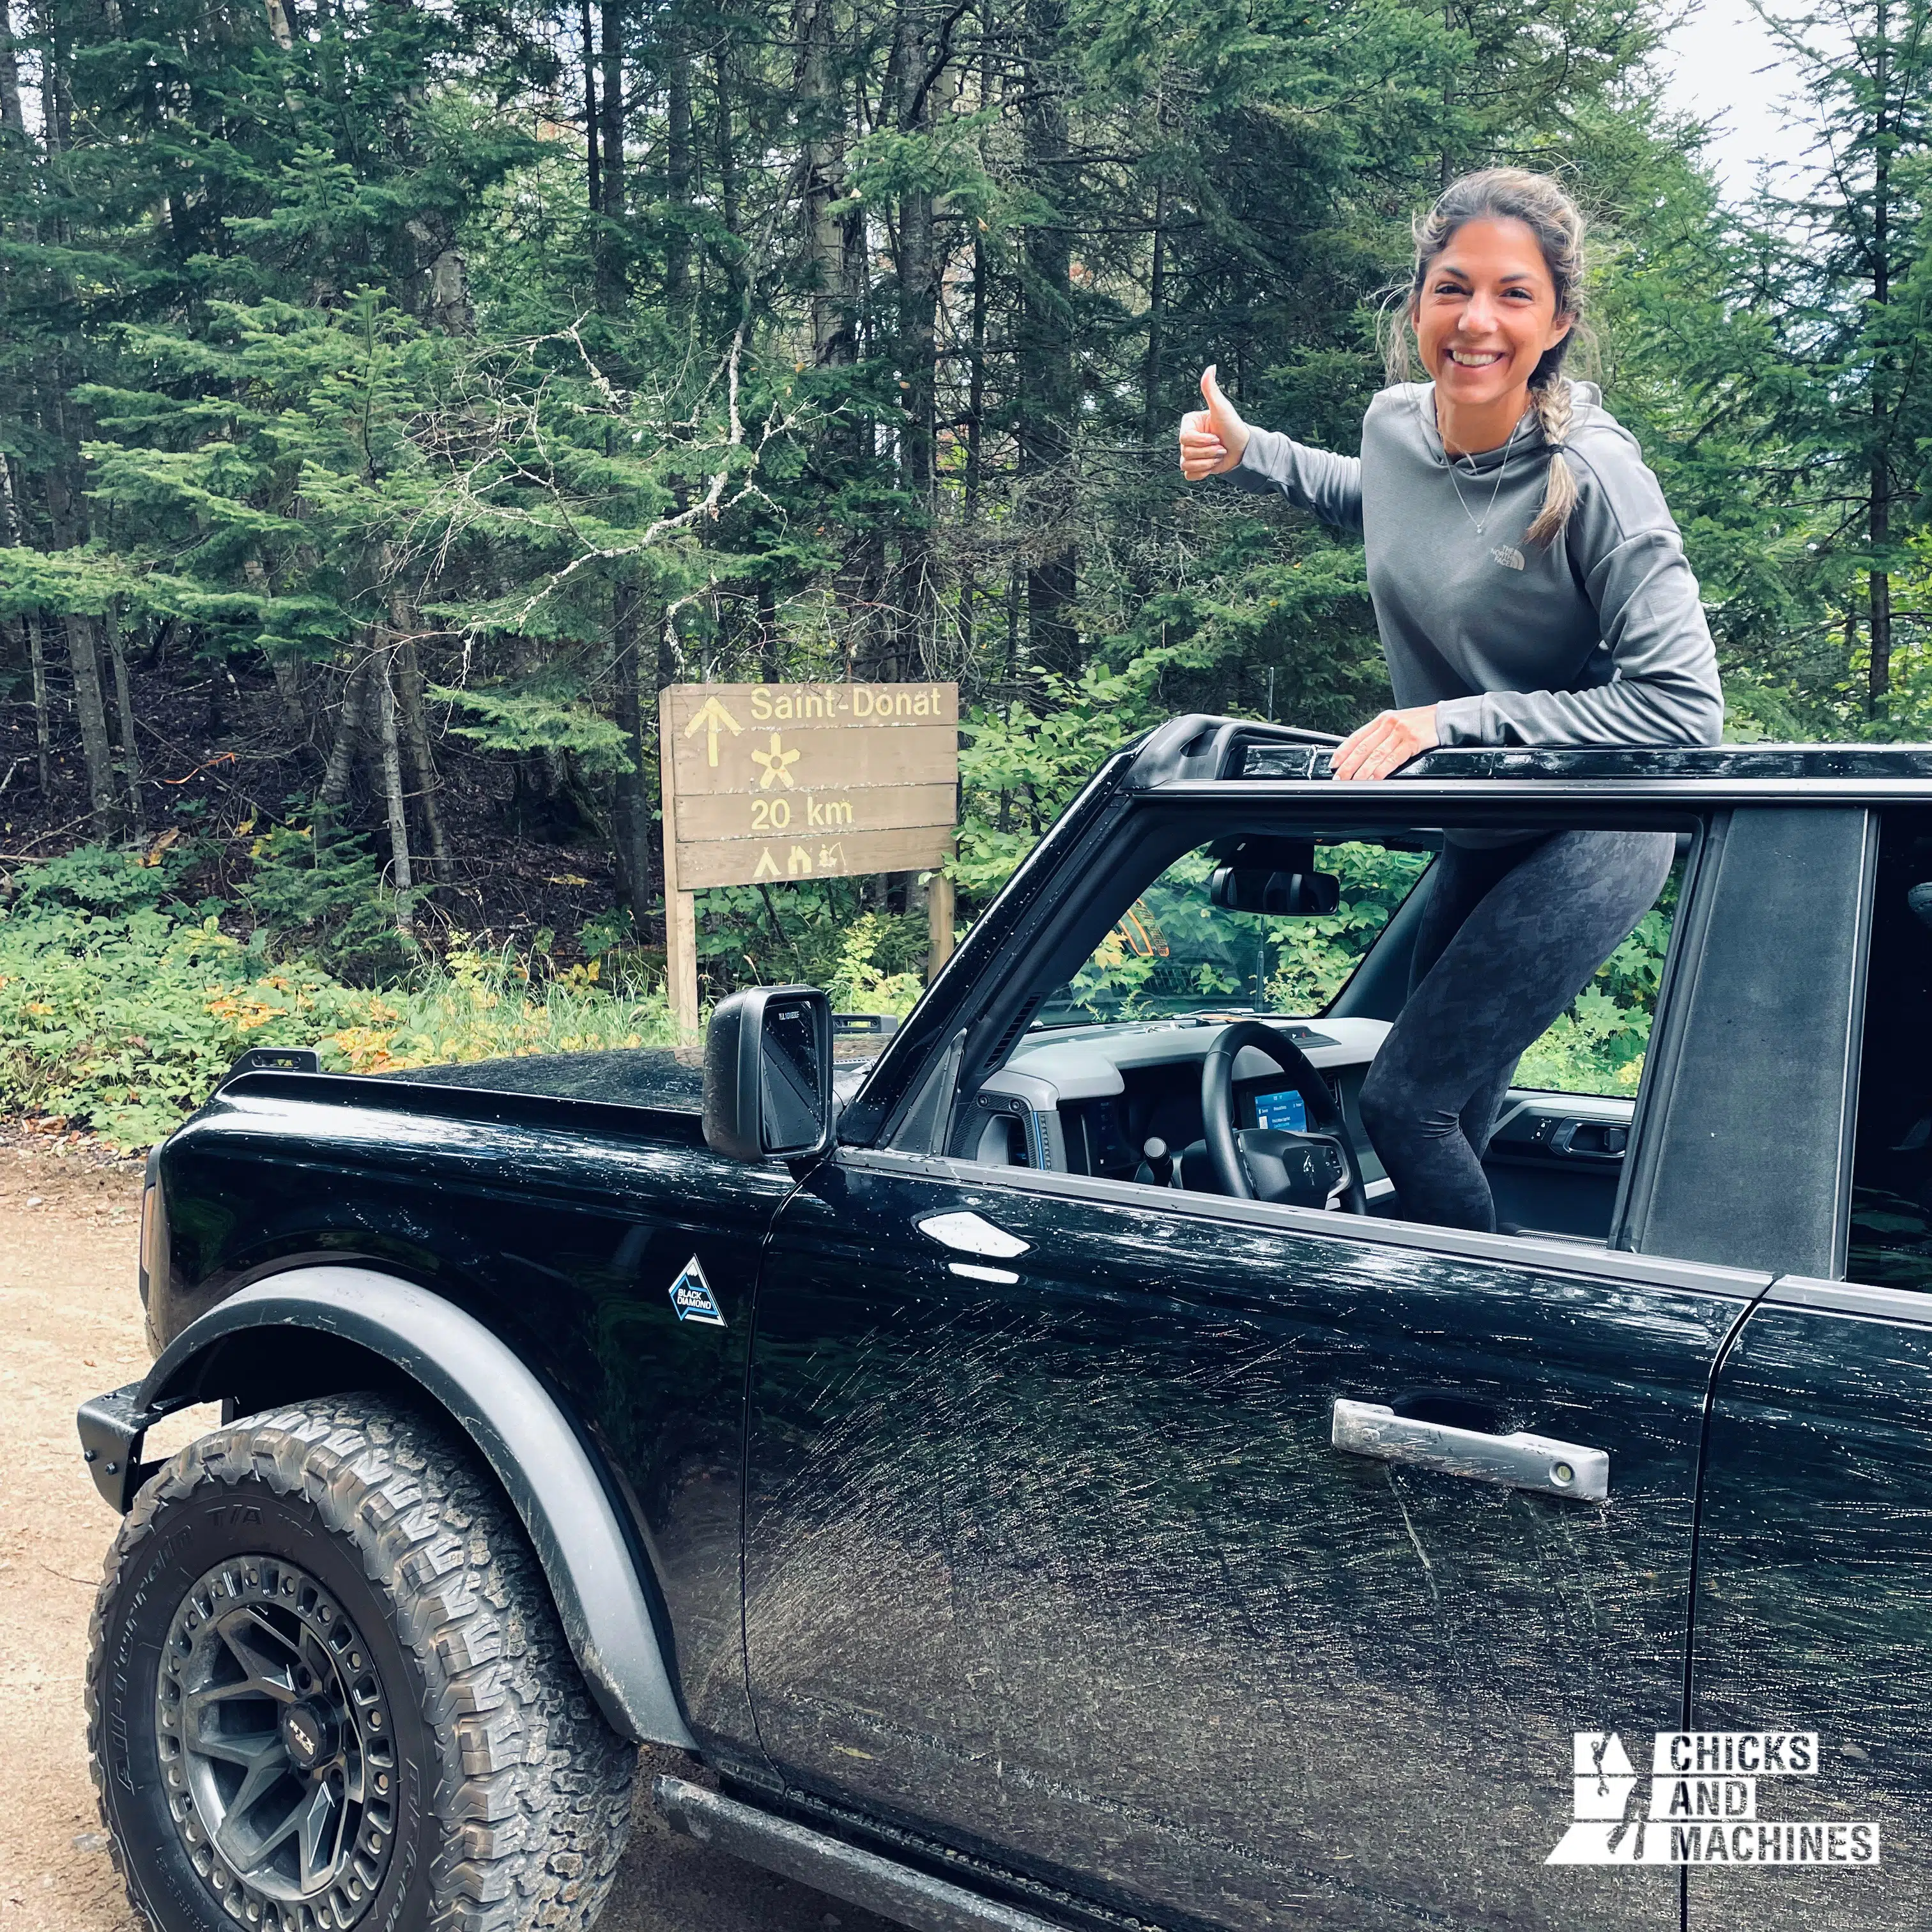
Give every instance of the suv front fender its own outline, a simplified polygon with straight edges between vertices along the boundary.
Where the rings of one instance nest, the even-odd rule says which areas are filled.
[[[242,1290],[185,1328],[160,1354],[142,1383],[85,1405],[79,1419],[83,1448],[103,1496],[124,1512],[145,1471],[136,1461],[146,1429],[172,1410],[226,1396],[245,1398],[238,1346],[251,1362],[283,1364],[305,1335],[328,1336],[380,1360],[421,1390],[474,1443],[498,1478],[523,1524],[548,1582],[569,1646],[604,1716],[627,1739],[695,1749],[676,1694],[639,1570],[604,1481],[586,1448],[548,1389],[500,1336],[452,1303],[398,1279],[360,1267],[324,1266],[290,1270]]]

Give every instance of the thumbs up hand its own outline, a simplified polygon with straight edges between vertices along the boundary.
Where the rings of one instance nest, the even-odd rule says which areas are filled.
[[[1184,415],[1179,432],[1180,464],[1184,476],[1190,482],[1232,470],[1240,462],[1249,439],[1249,428],[1221,391],[1216,379],[1216,365],[1210,365],[1202,372],[1200,387],[1206,408]]]

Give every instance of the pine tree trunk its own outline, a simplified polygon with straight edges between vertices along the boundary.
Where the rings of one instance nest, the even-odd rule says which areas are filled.
[[[670,209],[664,242],[666,300],[674,326],[681,330],[689,323],[691,295],[691,229],[694,175],[688,33],[676,0],[667,10],[664,28],[667,93],[666,167]]]
[[[51,724],[41,617],[38,611],[29,611],[26,619],[29,647],[39,788],[44,799],[51,789],[50,752]]]
[[[104,840],[112,837],[117,828],[113,769],[100,668],[98,620],[88,614],[69,614],[65,622],[71,676],[95,836]]]
[[[1053,528],[1066,508],[1076,402],[1071,303],[1071,245],[1069,227],[1056,216],[1025,231],[1026,282],[1020,316],[1018,434],[1021,490],[1027,518],[1041,533],[1041,550],[1028,567],[1028,600],[1030,655],[1044,669],[1071,674],[1078,670],[1079,644],[1072,615],[1076,589],[1077,553]],[[1069,118],[1063,90],[1068,0],[1025,0],[1026,74],[1022,130],[1026,180],[1051,209],[1056,209],[1070,187]]]
[[[433,874],[440,887],[453,882],[454,866],[440,807],[440,782],[428,731],[419,656],[413,637],[406,637],[398,647],[398,666],[403,725],[415,776],[424,826],[429,841]]]
[[[598,307],[608,315],[622,312],[627,296],[623,224],[625,214],[625,93],[623,68],[623,9],[622,0],[602,0],[602,157],[601,204],[603,218],[596,254]]]
[[[641,699],[640,650],[642,598],[635,584],[620,580],[614,591],[612,665],[614,721],[624,734],[632,768],[618,772],[615,784],[615,830],[620,885],[636,933],[641,940],[650,916],[654,889],[647,755]]]
[[[0,0],[0,136],[11,136],[25,142],[26,130],[21,100],[17,52],[14,29],[11,0]]]
[[[276,655],[270,658],[270,668],[286,724],[295,743],[306,747],[310,734],[310,722],[304,699],[299,665],[293,660]]]
[[[394,646],[380,650],[373,674],[376,688],[381,761],[392,861],[392,879],[396,896],[396,927],[406,937],[412,935],[413,923],[410,897],[413,888],[394,688]]]
[[[902,647],[894,651],[901,675],[910,662],[929,676],[933,670],[938,602],[932,530],[936,507],[937,309],[940,263],[935,235],[933,196],[930,190],[914,186],[901,194],[898,212],[898,360],[903,415],[900,433],[901,487],[917,506],[917,515],[903,524],[900,536],[899,591],[895,602]],[[928,47],[922,29],[924,13],[915,0],[902,7],[898,54],[901,131],[908,134],[928,134],[945,111],[958,79],[950,66],[935,79],[930,72],[937,50]]]
[[[141,796],[141,770],[122,625],[118,609],[110,605],[106,621],[122,752],[124,780],[126,786],[131,830],[137,837],[145,832],[145,822]]]
[[[599,119],[596,75],[596,55],[590,0],[580,0],[579,13],[584,67],[585,118],[587,170],[587,207],[593,226],[601,215],[603,206],[601,170]]]
[[[970,668],[975,646],[980,506],[983,460],[988,275],[988,266],[982,236],[975,233],[973,244],[973,274],[970,328],[970,361],[965,430],[963,519],[964,540],[959,595],[959,627],[962,666]]]
[[[836,196],[842,158],[839,143],[842,129],[832,68],[832,0],[802,0],[802,16],[796,23],[800,52],[797,79],[804,178],[803,203],[814,365],[822,367],[850,361],[850,322],[841,301],[844,274],[842,230],[828,212]]]
[[[1884,556],[1889,538],[1889,439],[1892,398],[1887,381],[1889,358],[1882,355],[1873,370],[1870,402],[1872,449],[1869,472],[1868,546],[1876,562],[1870,574],[1868,715],[1877,717],[1889,692],[1892,638],[1890,580]],[[1888,97],[1890,49],[1887,0],[1878,0],[1873,80],[1876,99],[1874,148],[1872,274],[1874,305],[1882,309],[1889,304],[1891,130]]]
[[[346,679],[320,796],[321,804],[327,814],[339,812],[346,802],[355,762],[362,741],[367,688],[370,672],[366,656],[357,663]]]
[[[730,239],[719,260],[730,286],[742,301],[746,291],[745,253],[742,244],[742,213],[735,140],[735,114],[730,37],[719,39],[713,56],[716,149],[721,208],[726,232]]]
[[[1156,185],[1151,248],[1148,317],[1148,339],[1143,374],[1143,436],[1150,449],[1156,441],[1161,392],[1166,302],[1165,232],[1166,218],[1166,188],[1164,180]]]

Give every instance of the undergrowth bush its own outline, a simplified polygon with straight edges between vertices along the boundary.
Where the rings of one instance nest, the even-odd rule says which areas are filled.
[[[676,1031],[662,993],[615,994],[604,986],[598,962],[532,977],[530,962],[458,944],[441,961],[423,961],[386,986],[351,986],[310,959],[278,959],[266,927],[244,939],[222,929],[215,902],[190,906],[174,897],[170,866],[92,848],[20,874],[16,896],[0,920],[0,1110],[63,1117],[124,1149],[160,1139],[202,1101],[242,1050],[253,1046],[315,1046],[327,1070],[376,1072],[464,1060],[670,1043]]]

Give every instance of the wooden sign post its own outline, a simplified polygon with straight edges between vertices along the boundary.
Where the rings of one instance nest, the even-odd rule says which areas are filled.
[[[694,1032],[698,1018],[694,892],[710,887],[940,867],[952,851],[956,818],[958,700],[956,684],[831,684],[669,686],[659,695],[668,993],[680,1029]],[[954,894],[950,881],[936,872],[928,890],[932,970],[952,952]]]

